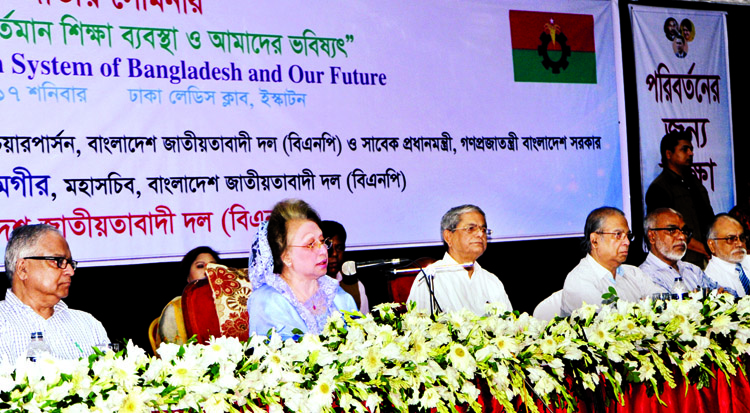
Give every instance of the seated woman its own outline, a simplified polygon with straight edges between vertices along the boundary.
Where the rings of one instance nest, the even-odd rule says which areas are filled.
[[[341,288],[336,280],[326,276],[329,241],[323,238],[318,214],[306,202],[299,200],[284,200],[275,205],[268,221],[261,224],[252,247],[250,262],[250,277],[254,290],[248,299],[249,325],[250,334],[266,335],[272,328],[284,339],[296,337],[295,329],[305,333],[320,334],[329,316],[337,310],[358,311],[353,298]]]
[[[181,295],[174,298],[164,309],[159,320],[158,328],[159,342],[166,342],[180,344],[186,343],[189,338],[186,333],[182,312]],[[207,264],[212,263],[217,263],[219,259],[218,255],[212,248],[205,246],[200,246],[190,251],[185,255],[180,263],[178,274],[180,278],[186,277],[188,283],[205,278],[205,269]]]

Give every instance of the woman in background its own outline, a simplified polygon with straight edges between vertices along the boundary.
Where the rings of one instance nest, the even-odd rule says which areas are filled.
[[[180,344],[186,343],[188,339],[185,328],[182,313],[181,294],[168,303],[162,312],[159,322],[158,329],[159,343],[166,342]],[[210,263],[216,263],[220,260],[218,255],[212,248],[205,246],[200,246],[190,251],[185,255],[180,263],[178,275],[182,279],[186,279],[187,283],[199,280],[206,277],[205,272],[206,265]]]
[[[329,316],[337,310],[358,311],[353,298],[341,288],[336,280],[326,276],[327,268],[329,241],[323,238],[319,216],[313,208],[302,200],[284,200],[275,205],[268,221],[261,224],[251,251],[250,266],[250,276],[254,290],[248,299],[249,327],[250,334],[266,335],[272,328],[284,339],[297,337],[296,331],[317,334],[321,333]]]

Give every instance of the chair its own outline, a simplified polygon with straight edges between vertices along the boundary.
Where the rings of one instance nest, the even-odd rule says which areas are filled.
[[[207,343],[211,336],[232,336],[244,341],[248,339],[248,326],[247,299],[252,289],[247,274],[247,269],[239,269],[217,264],[208,264],[206,268],[206,278],[191,283],[184,289],[182,297],[182,305],[185,328],[189,338],[195,335],[199,343]]]
[[[221,336],[221,331],[213,297],[213,293],[208,279],[206,278],[200,280],[194,281],[188,284],[183,291],[181,302],[185,327],[188,337],[196,336],[198,343],[206,344],[211,336]]]
[[[388,278],[387,283],[390,302],[405,304],[410,293],[412,285],[415,279],[420,272],[420,268],[423,268],[435,262],[437,260],[430,258],[421,258],[408,265],[415,268],[414,270],[402,272],[398,275],[393,276]]]
[[[248,329],[249,319],[247,309],[247,301],[252,289],[248,274],[248,268],[233,268],[217,264],[208,264],[206,268],[206,274],[212,289],[215,307],[220,329],[221,335],[235,337],[243,341],[248,339]]]
[[[160,317],[155,318],[150,324],[148,331],[149,339],[153,354],[156,355],[156,350],[160,343],[158,332],[159,321]]]
[[[533,312],[533,317],[546,322],[551,320],[561,312],[561,308],[562,290],[558,290],[546,298],[537,305]]]

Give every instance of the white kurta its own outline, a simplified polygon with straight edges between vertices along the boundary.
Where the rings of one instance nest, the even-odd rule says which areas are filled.
[[[512,311],[512,307],[501,281],[493,274],[484,269],[475,261],[473,275],[469,277],[468,271],[460,267],[435,271],[434,284],[435,297],[441,308],[445,312],[457,311],[464,308],[468,309],[478,315],[486,314],[485,307],[487,303],[502,303],[507,311]],[[414,301],[420,309],[430,310],[430,296],[427,284],[422,275],[418,275],[413,284],[407,301]],[[442,259],[432,264],[426,268],[436,269],[443,266],[459,265],[447,252]]]

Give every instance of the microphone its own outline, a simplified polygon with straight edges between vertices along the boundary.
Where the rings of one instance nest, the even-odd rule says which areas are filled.
[[[400,269],[393,269],[389,271],[391,273],[395,275],[406,273],[412,273],[417,274],[423,270],[427,270],[436,273],[443,271],[455,270],[461,268],[465,269],[472,268],[474,265],[473,261],[472,263],[460,264],[454,264],[435,266],[430,266],[428,270],[427,267],[406,268]]]
[[[393,265],[398,265],[406,262],[409,260],[398,258],[393,259],[385,259],[369,261],[360,262],[356,263],[353,261],[347,261],[343,263],[342,268],[342,274],[347,275],[355,275],[358,269],[373,267]]]

